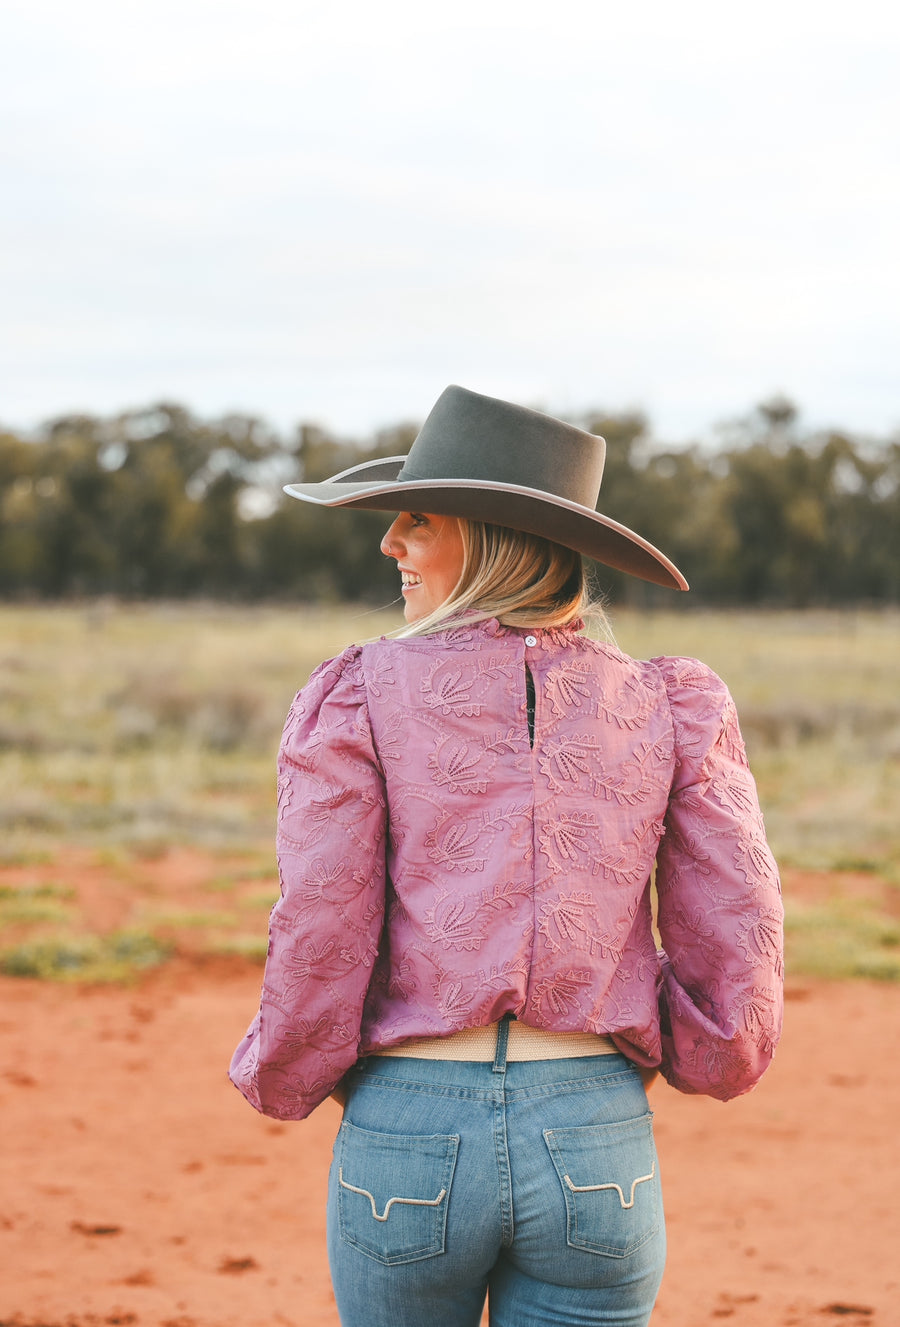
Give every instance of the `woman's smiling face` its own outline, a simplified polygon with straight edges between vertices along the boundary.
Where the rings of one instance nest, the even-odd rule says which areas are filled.
[[[396,559],[401,576],[405,620],[409,623],[422,619],[444,603],[457,585],[462,571],[464,556],[462,536],[458,519],[454,517],[423,513],[401,512],[387,531],[381,543],[381,550],[384,555]]]

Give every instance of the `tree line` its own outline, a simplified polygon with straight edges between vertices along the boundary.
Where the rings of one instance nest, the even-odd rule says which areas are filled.
[[[388,518],[384,513],[319,511],[282,495],[283,482],[316,481],[370,458],[406,453],[418,427],[404,422],[362,441],[337,437],[309,423],[283,438],[258,418],[234,414],[208,422],[178,404],[163,403],[106,418],[76,415],[54,419],[29,436],[0,430],[0,597],[53,599],[105,595],[129,598],[194,597],[388,602],[397,596],[397,572],[376,550]],[[805,429],[792,403],[777,398],[720,428],[717,445],[670,446],[658,440],[642,414],[591,412],[572,421],[607,438],[607,459],[599,508],[660,546],[690,579],[693,604],[799,606],[897,602],[900,597],[900,440]],[[671,604],[679,597],[604,568],[596,568],[597,588],[615,603]]]

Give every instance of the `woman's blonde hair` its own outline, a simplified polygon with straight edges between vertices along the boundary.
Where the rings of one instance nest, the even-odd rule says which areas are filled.
[[[588,616],[604,628],[605,617],[599,603],[593,602],[581,554],[540,536],[479,521],[458,518],[464,554],[461,576],[448,598],[431,613],[397,633],[400,638],[430,634],[457,624],[493,618],[506,625],[547,628],[567,626]]]

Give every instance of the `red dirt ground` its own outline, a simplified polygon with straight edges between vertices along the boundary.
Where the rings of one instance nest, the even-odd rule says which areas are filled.
[[[0,1327],[271,1327],[338,1327],[324,1252],[324,1190],[339,1109],[328,1101],[306,1122],[289,1126],[257,1116],[227,1081],[224,1069],[256,1006],[261,969],[248,964],[184,957],[128,989],[55,985],[28,980],[0,979],[0,1098],[3,1156],[0,1230]],[[660,1084],[652,1092],[667,1207],[670,1259],[653,1327],[822,1327],[837,1322],[885,1327],[900,1325],[900,1222],[897,1214],[900,987],[874,984],[834,984],[790,981],[785,1036],[774,1065],[756,1092],[727,1105],[681,1095]],[[186,854],[143,864],[148,882],[183,903],[210,863]],[[56,862],[49,874],[78,884],[96,922],[105,896],[112,926],[122,924],[123,905],[114,888],[96,889],[97,871],[75,856],[66,871]]]

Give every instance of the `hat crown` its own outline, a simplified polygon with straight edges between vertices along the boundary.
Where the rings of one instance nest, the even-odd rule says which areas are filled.
[[[527,408],[451,385],[444,390],[427,417],[397,477],[399,482],[456,479],[509,485],[542,491],[595,510],[598,501],[605,459],[605,443],[602,438]]]

